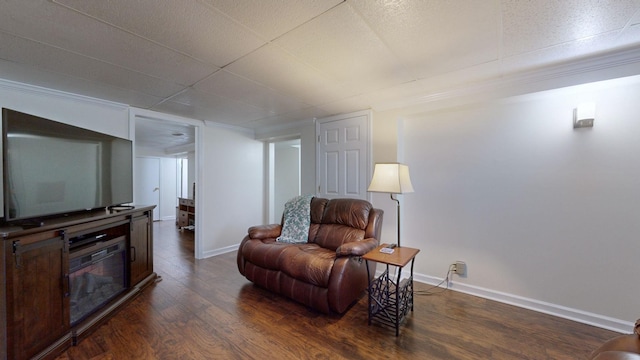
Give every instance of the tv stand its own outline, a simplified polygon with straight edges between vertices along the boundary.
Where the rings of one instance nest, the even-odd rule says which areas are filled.
[[[23,223],[21,228],[15,226],[0,228],[1,243],[0,250],[0,266],[2,270],[0,281],[0,346],[6,359],[32,359],[53,358],[69,347],[76,344],[98,327],[144,288],[154,282],[156,275],[153,271],[153,248],[152,217],[154,206],[144,206],[116,212],[105,209]],[[85,244],[79,242],[71,249],[70,240],[94,237],[102,239],[110,239],[124,247],[121,264],[125,279],[125,290],[72,325],[71,316],[71,301],[74,285],[71,278],[71,260],[79,258],[77,253],[85,251]],[[96,269],[96,276],[101,276]]]
[[[44,226],[44,221],[37,219],[31,219],[29,220],[22,220],[13,222],[10,224],[20,227],[24,229],[29,229],[36,228]]]
[[[111,206],[107,208],[109,210],[113,212],[118,212],[127,210],[131,210],[135,209],[135,206],[129,205],[118,205],[116,206]]]

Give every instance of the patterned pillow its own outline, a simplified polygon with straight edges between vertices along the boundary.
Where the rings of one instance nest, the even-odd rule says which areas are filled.
[[[291,199],[285,204],[283,225],[281,235],[275,241],[286,243],[304,243],[308,242],[310,222],[310,205],[313,195],[303,195]]]

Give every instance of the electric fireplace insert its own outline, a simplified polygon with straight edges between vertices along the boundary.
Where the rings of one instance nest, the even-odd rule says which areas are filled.
[[[86,318],[125,290],[127,286],[126,265],[126,240],[123,235],[110,240],[102,241],[103,239],[108,238],[108,234],[97,234],[82,240],[82,246],[74,248],[72,242],[69,260],[70,264],[70,318],[72,326]],[[92,240],[87,243],[88,239]]]

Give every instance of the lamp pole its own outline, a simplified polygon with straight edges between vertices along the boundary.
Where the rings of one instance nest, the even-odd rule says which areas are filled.
[[[391,199],[397,203],[397,246],[400,247],[400,234],[401,230],[400,223],[400,201],[396,198],[394,198],[393,193],[390,193],[390,195]]]

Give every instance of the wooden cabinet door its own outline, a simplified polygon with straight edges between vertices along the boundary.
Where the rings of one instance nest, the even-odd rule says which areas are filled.
[[[134,286],[153,273],[153,259],[151,218],[151,212],[147,212],[143,215],[139,215],[132,218],[131,228],[130,249],[130,259],[131,263],[130,270],[131,275],[130,280],[130,286]]]
[[[59,236],[50,238],[36,239],[27,237],[5,242],[12,249],[7,249],[7,313],[8,359],[28,359],[44,350],[53,343],[69,335],[70,325],[68,287],[68,253],[64,239]],[[36,237],[44,237],[40,234]]]

